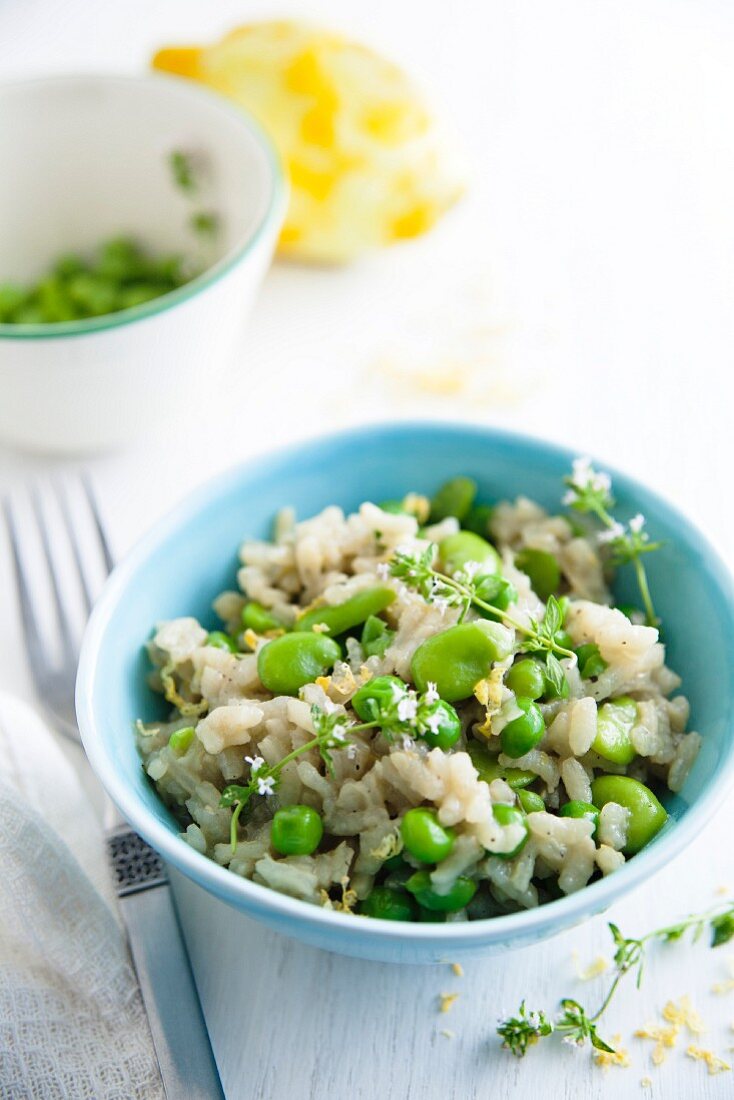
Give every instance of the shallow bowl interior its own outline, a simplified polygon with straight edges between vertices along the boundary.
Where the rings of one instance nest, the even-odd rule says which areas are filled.
[[[734,766],[731,731],[734,712],[734,686],[729,655],[734,623],[734,604],[729,574],[703,536],[677,511],[652,492],[622,476],[613,477],[620,518],[642,511],[654,536],[665,544],[649,563],[655,604],[664,622],[669,664],[683,674],[683,689],[692,704],[691,726],[703,734],[703,748],[681,794],[666,799],[670,823],[649,847],[615,873],[576,894],[531,911],[465,924],[407,925],[353,918],[307,905],[241,879],[203,857],[178,838],[176,826],[143,774],[130,731],[136,718],[148,720],[161,716],[160,702],[146,686],[147,665],[142,647],[156,621],[191,613],[212,626],[211,600],[221,589],[234,587],[238,545],[245,536],[268,537],[275,510],[290,503],[303,518],[334,502],[350,510],[366,499],[377,501],[415,490],[429,494],[448,476],[464,472],[478,481],[482,498],[490,501],[525,494],[556,510],[572,454],[539,441],[482,428],[439,424],[410,424],[368,428],[296,446],[237,468],[196,491],[156,526],[112,576],[93,615],[82,652],[77,697],[80,726],[89,759],[114,800],[141,834],[189,877],[239,909],[311,944],[363,957],[394,961],[430,962],[469,953],[486,953],[534,942],[590,917],[672,859],[697,833],[730,783]],[[623,569],[615,595],[622,601],[635,601],[634,580]]]

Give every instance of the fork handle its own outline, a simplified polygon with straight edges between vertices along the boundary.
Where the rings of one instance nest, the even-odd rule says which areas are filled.
[[[167,1100],[225,1100],[173,903],[168,882],[161,883],[119,898],[123,919],[127,929],[130,949],[136,971],[166,1094]]]

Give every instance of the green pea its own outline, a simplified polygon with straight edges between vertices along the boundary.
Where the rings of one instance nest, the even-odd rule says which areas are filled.
[[[405,507],[402,500],[389,499],[381,502],[378,506],[384,512],[391,514],[409,514],[407,509]]]
[[[399,921],[415,921],[417,907],[414,899],[406,890],[396,887],[383,885],[374,887],[368,897],[360,903],[359,912],[363,915],[379,919]]]
[[[590,643],[579,646],[575,651],[578,662],[579,675],[584,679],[589,679],[597,677],[608,667],[607,663],[601,656],[599,648],[595,643]]]
[[[419,807],[406,812],[401,823],[401,836],[406,850],[417,859],[425,863],[438,863],[450,855],[455,843],[455,834],[452,829],[443,827],[439,822],[436,812],[430,809]]]
[[[570,600],[568,596],[564,595],[559,597],[558,598],[558,603],[561,614],[561,621],[564,622],[570,606]]]
[[[77,316],[77,312],[70,298],[65,285],[61,279],[52,276],[41,281],[36,288],[39,302],[48,322],[60,322],[72,320]]]
[[[341,634],[365,622],[368,617],[373,616],[384,610],[395,600],[396,594],[392,588],[385,586],[376,586],[371,588],[361,590],[341,604],[316,608],[307,612],[298,619],[293,629],[299,632],[312,631],[314,626],[325,624],[331,636]]]
[[[528,840],[529,830],[523,813],[515,807],[504,803],[495,803],[493,807],[493,815],[498,824],[504,827],[512,825],[517,825],[523,828],[524,834],[521,840],[511,851],[504,852],[493,851],[491,854],[501,859],[508,860],[515,858],[523,848]]]
[[[10,283],[0,283],[0,321],[5,323],[12,322],[16,313],[25,303],[27,299],[27,291],[20,286]]]
[[[275,813],[271,825],[271,843],[274,850],[283,855],[310,855],[319,847],[323,834],[323,822],[318,812],[311,807],[304,805],[292,805],[280,809]]]
[[[446,701],[440,699],[421,710],[421,722],[418,727],[420,736],[431,748],[437,747],[445,751],[452,747],[459,739],[461,735],[461,721],[455,709]]]
[[[93,316],[103,315],[113,311],[118,288],[116,283],[109,278],[89,272],[83,272],[70,279],[67,285],[70,298],[75,303],[88,315]]]
[[[87,264],[83,261],[81,257],[75,254],[66,254],[59,257],[54,264],[52,273],[65,280],[88,269]]]
[[[504,779],[512,789],[516,791],[523,787],[527,786],[537,778],[532,771],[498,765],[497,758],[480,741],[472,740],[467,744],[467,751],[481,780],[490,783],[496,779]]]
[[[532,587],[539,597],[544,601],[557,591],[561,580],[561,572],[559,564],[555,556],[545,551],[533,548],[525,548],[516,555],[515,566],[529,577]]]
[[[194,738],[195,734],[194,727],[189,726],[178,729],[171,734],[168,742],[169,746],[179,755],[183,755],[189,748]]]
[[[470,697],[476,684],[487,676],[494,663],[507,657],[512,650],[512,635],[503,625],[486,620],[479,620],[475,622],[458,624],[428,638],[417,647],[411,662],[412,679],[420,691],[425,691],[429,682],[435,683],[440,697],[449,702],[456,702]]]
[[[390,675],[382,675],[374,678],[360,688],[352,698],[351,703],[356,714],[362,721],[366,722],[378,720],[382,712],[398,703],[408,690],[407,686],[400,678]]]
[[[446,573],[452,575],[464,569],[469,562],[476,563],[481,567],[482,571],[493,574],[499,571],[501,563],[498,553],[488,541],[480,536],[469,531],[460,531],[454,534],[446,536],[439,544],[439,556]]]
[[[429,870],[421,870],[414,873],[406,882],[406,888],[416,899],[421,906],[433,912],[454,912],[465,908],[476,892],[477,883],[465,876],[459,876],[453,884],[447,894],[438,894],[432,886]]]
[[[382,619],[374,615],[370,615],[365,621],[360,640],[363,651],[366,657],[375,656],[382,657],[391,644],[396,632],[390,629]]]
[[[600,706],[597,715],[597,732],[591,747],[599,756],[616,764],[627,765],[632,762],[636,754],[631,738],[631,732],[637,717],[637,705],[629,696],[621,696]]]
[[[543,667],[538,660],[527,658],[515,663],[510,669],[506,677],[506,684],[515,694],[535,701],[544,694],[546,683]]]
[[[545,803],[542,797],[535,792],[523,789],[517,791],[517,797],[522,808],[526,814],[545,811]]]
[[[340,647],[332,638],[314,633],[293,633],[280,636],[267,643],[259,650],[257,659],[258,675],[264,687],[275,695],[297,695],[300,688],[328,672],[342,655]]]
[[[257,601],[249,601],[243,608],[241,615],[242,624],[244,629],[251,629],[257,634],[264,634],[270,631],[283,628],[283,623],[274,616],[270,611]]]
[[[558,644],[564,648],[569,650],[573,650],[573,642],[569,632],[564,629],[560,629],[556,634],[555,639]]]
[[[627,776],[603,775],[592,781],[592,797],[595,806],[600,809],[609,802],[614,802],[630,810],[626,844],[623,850],[626,855],[633,855],[640,851],[662,828],[668,817],[667,812],[650,789],[639,781]]]
[[[492,506],[484,504],[475,504],[462,521],[462,527],[466,530],[470,531],[485,538],[490,534],[490,524],[494,510]]]
[[[477,485],[475,481],[467,477],[458,476],[444,483],[437,491],[431,499],[431,505],[430,518],[431,522],[438,522],[448,517],[455,517],[461,522],[468,514],[474,502],[477,491]]]
[[[206,645],[215,647],[235,653],[239,651],[235,641],[228,635],[221,631],[214,631],[209,633],[207,638]]]
[[[155,299],[168,292],[169,288],[164,288],[159,285],[150,283],[136,283],[130,286],[121,288],[118,294],[117,303],[118,309],[128,309]]]
[[[536,746],[542,739],[545,733],[545,726],[542,714],[538,706],[532,700],[522,697],[516,697],[516,704],[522,713],[504,726],[500,734],[500,740],[504,754],[512,758],[520,758]]]
[[[595,837],[597,833],[599,818],[599,811],[595,805],[579,800],[571,800],[562,806],[559,812],[559,816],[586,819],[592,822],[594,826],[592,836]]]

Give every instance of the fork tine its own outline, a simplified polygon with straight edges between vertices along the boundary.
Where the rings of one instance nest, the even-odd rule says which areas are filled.
[[[57,619],[62,645],[62,654],[65,661],[76,665],[76,650],[69,620],[61,595],[61,588],[49,537],[48,528],[38,489],[34,488],[32,495],[32,500],[52,588]]]
[[[18,528],[9,499],[5,497],[2,502],[4,516],[9,538],[18,594],[24,637],[30,668],[34,669],[42,662],[46,661],[47,657],[30,594],[30,585],[22,563]]]
[[[91,512],[107,574],[113,570],[114,561],[100,516],[94,492],[87,473],[83,471],[80,478]]]
[[[66,489],[58,481],[54,481],[54,492],[59,504],[62,517],[66,530],[81,587],[86,616],[90,614],[93,603],[93,595],[84,564],[79,543],[77,531],[71,513]]]

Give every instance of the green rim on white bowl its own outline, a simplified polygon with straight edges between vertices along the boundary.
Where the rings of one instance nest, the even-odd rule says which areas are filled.
[[[244,110],[234,106],[223,96],[181,77],[155,73],[140,77],[91,73],[9,82],[2,87],[36,86],[51,82],[64,82],[79,79],[100,79],[112,82],[141,83],[173,83],[194,95],[206,98],[219,109],[238,120],[246,131],[255,139],[266,156],[271,176],[270,196],[262,217],[243,242],[187,283],[148,302],[102,316],[71,321],[23,324],[0,323],[0,339],[34,340],[78,336],[104,331],[148,318],[180,305],[215,283],[242,260],[257,244],[266,231],[280,217],[287,200],[288,186],[280,157],[270,137],[254,117]]]

